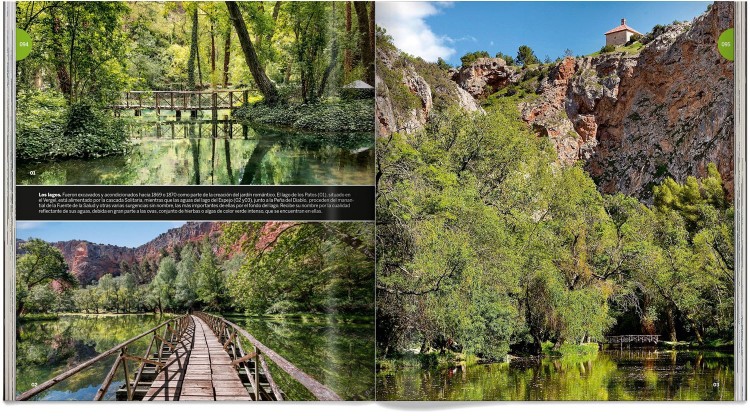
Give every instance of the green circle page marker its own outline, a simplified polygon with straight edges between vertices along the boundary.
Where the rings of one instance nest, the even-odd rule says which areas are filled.
[[[718,49],[720,54],[726,59],[730,61],[734,61],[734,29],[730,28],[721,33],[718,40]]]
[[[25,31],[21,29],[16,29],[16,61],[19,61],[25,58],[30,54],[32,47],[32,40],[29,34]]]

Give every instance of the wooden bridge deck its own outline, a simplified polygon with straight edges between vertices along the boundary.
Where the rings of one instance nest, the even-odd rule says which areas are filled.
[[[91,358],[84,362],[16,396],[16,400],[23,401],[32,399],[63,381],[110,357],[115,357],[114,361],[92,400],[103,401],[119,370],[123,373],[124,381],[116,392],[116,400],[173,401],[184,400],[285,400],[284,394],[275,382],[266,359],[276,364],[278,370],[286,373],[319,400],[342,400],[335,392],[299,369],[291,363],[256,339],[243,328],[221,317],[201,312],[197,312],[172,318]],[[144,355],[133,355],[129,349],[137,342],[150,340]],[[246,352],[243,343],[248,344],[251,351]]]
[[[229,356],[218,339],[203,320],[195,316],[191,316],[193,327],[186,332],[176,349],[172,353],[163,369],[159,373],[143,399],[145,401],[210,400],[236,400],[247,401],[251,400],[251,396],[243,384]]]

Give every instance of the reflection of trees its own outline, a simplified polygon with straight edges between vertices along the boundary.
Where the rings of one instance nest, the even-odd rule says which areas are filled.
[[[162,129],[163,137],[158,139],[149,135],[153,129],[142,127],[143,139],[135,142],[130,154],[82,161],[74,160],[19,165],[17,179],[20,184],[125,184],[130,185],[153,184],[275,184],[298,183],[304,184],[325,183],[360,183],[370,179],[369,173],[374,162],[372,134],[314,134],[272,131],[257,131],[239,124],[225,123],[217,128],[219,139],[224,141],[223,153],[217,146],[216,139],[203,136],[212,130],[194,121],[183,123],[173,123],[170,127]],[[36,176],[27,175],[30,170],[36,170]]]
[[[731,355],[688,352],[652,352],[608,351],[592,358],[563,357],[559,359],[525,360],[504,364],[495,364],[468,366],[437,370],[423,370],[416,368],[406,368],[378,376],[378,399],[385,400],[636,400],[729,400],[733,398],[733,359]],[[712,388],[712,382],[719,382],[721,388]]]
[[[164,318],[148,315],[129,315],[125,316],[64,316],[54,321],[41,321],[19,322],[17,327],[16,380],[16,391],[20,393],[31,388],[33,383],[41,383],[69,369],[158,324]],[[69,397],[91,400],[96,390],[88,397],[79,397],[76,393],[101,383],[113,361],[114,357],[74,376],[52,388],[50,394],[54,392],[70,392]],[[143,353],[147,347],[146,340],[135,344],[128,350],[132,353]]]
[[[373,324],[336,323],[328,320],[309,316],[282,319],[227,317],[231,320],[246,329],[267,346],[286,358],[300,369],[335,391],[345,399],[352,400],[372,399],[374,395],[374,387],[372,382],[374,375],[374,343]],[[277,368],[271,370],[287,396],[292,400],[309,399],[309,393],[282,371]]]

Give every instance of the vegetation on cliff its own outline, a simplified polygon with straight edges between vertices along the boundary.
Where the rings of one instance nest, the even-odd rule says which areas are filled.
[[[653,187],[654,201],[650,206],[622,194],[603,195],[580,162],[569,165],[559,163],[551,141],[534,133],[518,112],[518,102],[536,96],[534,84],[547,77],[548,66],[529,67],[519,81],[496,92],[481,103],[486,113],[468,112],[454,105],[432,111],[424,128],[410,134],[392,133],[378,139],[377,206],[378,217],[377,314],[379,358],[387,361],[415,351],[422,355],[452,351],[492,360],[504,360],[508,354],[589,352],[588,343],[602,341],[607,334],[634,333],[662,334],[665,340],[691,340],[701,345],[709,340],[733,338],[734,284],[734,212],[718,171],[712,163],[703,177],[689,177],[683,181],[668,179]],[[392,76],[384,78],[394,101],[400,99],[393,92],[402,80]],[[393,102],[395,109],[409,104]],[[442,70],[434,63],[429,72]]]
[[[99,313],[160,312],[183,312],[194,309],[224,312],[233,311],[263,314],[333,312],[357,314],[371,313],[373,306],[373,280],[374,238],[371,224],[363,223],[340,224],[330,223],[230,223],[222,225],[221,237],[207,236],[198,242],[189,242],[164,251],[156,258],[120,264],[121,274],[117,276],[106,273],[89,286],[77,287],[77,280],[71,276],[59,250],[43,240],[34,239],[22,244],[18,264],[16,299],[19,314],[69,312]]]

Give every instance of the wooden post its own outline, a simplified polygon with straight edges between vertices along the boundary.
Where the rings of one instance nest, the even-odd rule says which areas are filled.
[[[218,116],[218,95],[215,91],[211,93],[212,109],[212,120],[217,120]]]
[[[128,398],[132,398],[131,386],[130,385],[129,376],[127,366],[127,361],[125,358],[127,355],[127,347],[123,347],[121,354],[123,358],[122,362],[125,380],[125,384]]]
[[[248,90],[244,90],[243,93],[243,105],[248,105],[249,103],[249,97]]]
[[[259,365],[259,361],[258,357],[260,356],[260,352],[257,347],[258,346],[253,346],[254,352],[256,353],[256,357],[254,359],[254,379],[255,383],[254,387],[255,391],[255,400],[260,402],[260,394],[259,396],[260,391],[259,382],[260,382],[259,375],[260,366]]]

